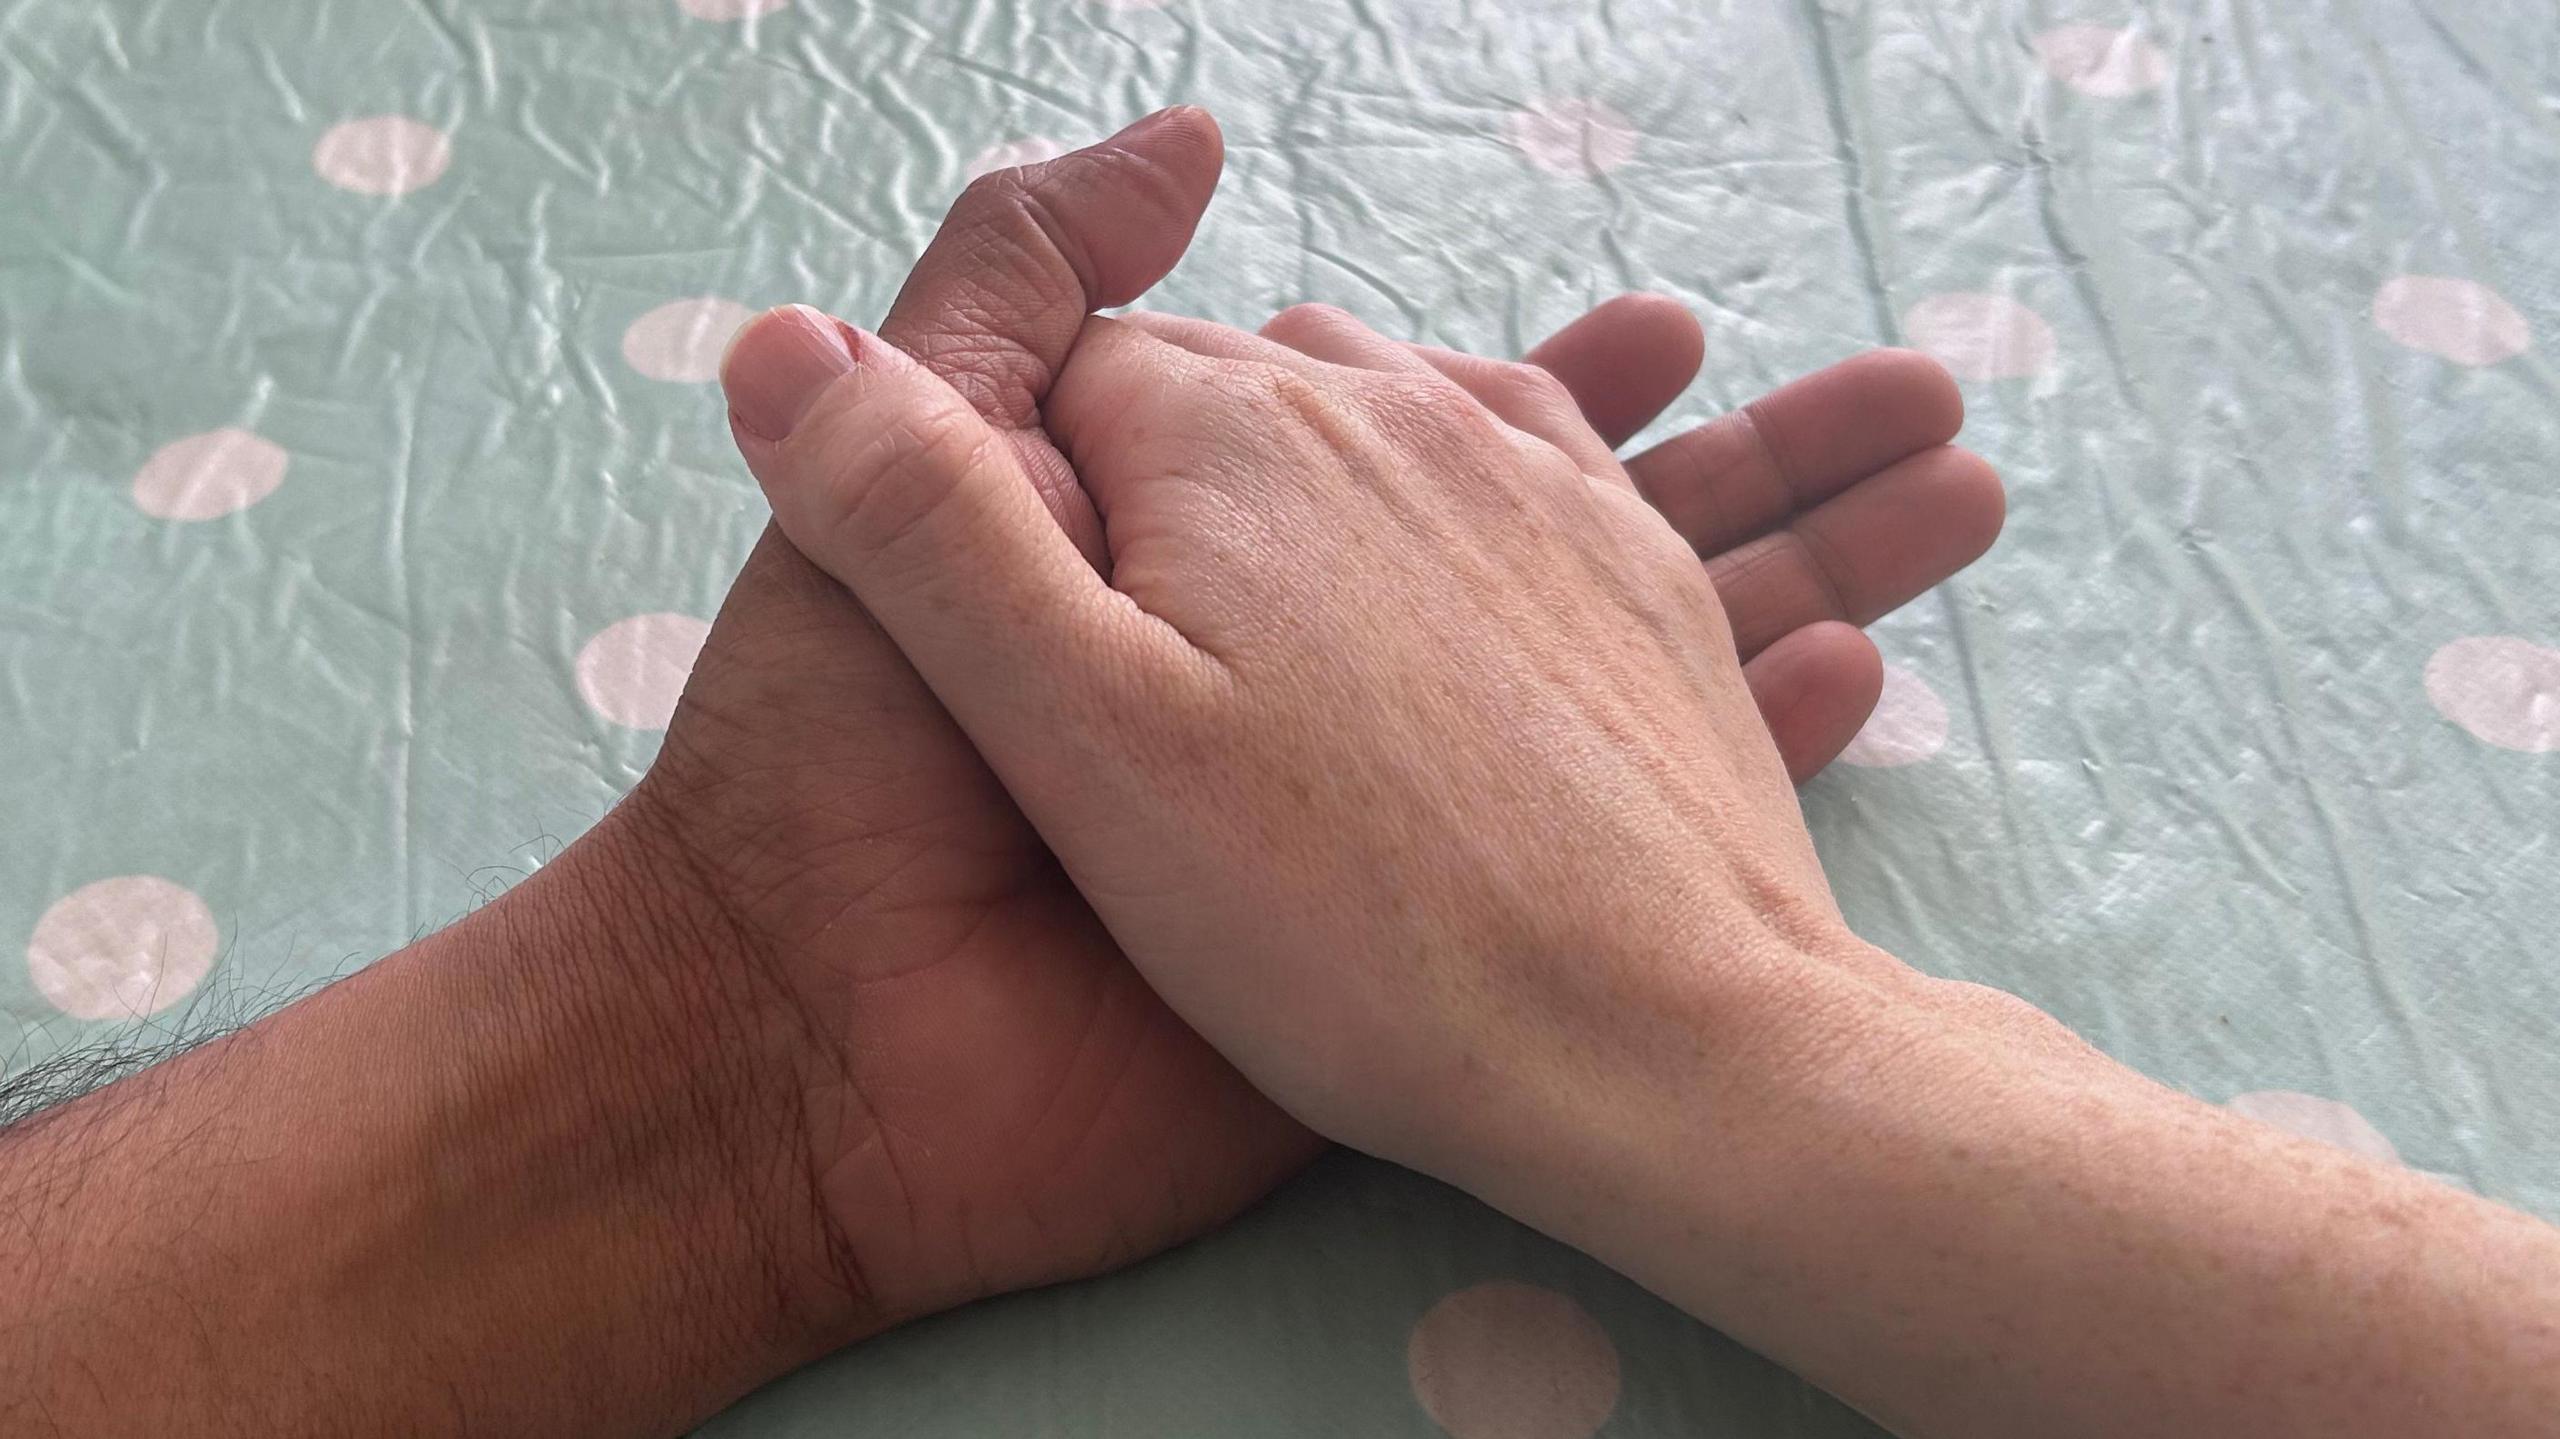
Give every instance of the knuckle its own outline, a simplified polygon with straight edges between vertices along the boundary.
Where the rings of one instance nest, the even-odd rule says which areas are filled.
[[[953,208],[955,217],[964,217],[1017,204],[1027,189],[1022,171],[1013,167],[986,172],[972,179],[966,184]]]
[[[1561,380],[1540,366],[1515,361],[1504,367],[1511,382],[1527,397],[1543,400],[1563,400],[1569,396]]]
[[[1578,413],[1578,407],[1561,381],[1549,372],[1537,366],[1516,362],[1502,365],[1498,370],[1495,382],[1512,402],[1534,412]]]
[[[1054,161],[1037,166],[1004,168],[987,172],[968,181],[953,208],[952,219],[971,220],[1044,206],[1043,195],[1050,185],[1049,176],[1061,166]]]
[[[1373,372],[1362,375],[1362,386],[1379,408],[1398,415],[1421,419],[1445,416],[1454,409],[1453,400],[1463,400],[1463,393],[1456,385],[1437,373],[1422,374],[1387,372]]]
[[[2086,1048],[2085,1042],[2058,1019],[2029,1001],[2007,990],[1961,979],[1934,979],[1935,992],[1950,1012],[1962,1020],[2026,1045],[2058,1052],[2076,1052]]]
[[[961,237],[973,253],[1022,247],[1026,241],[1037,241],[1042,228],[1036,212],[1042,207],[1038,186],[1019,170],[998,170],[978,177],[967,184],[947,217],[942,232]]]
[[[1367,424],[1399,445],[1445,446],[1453,441],[1472,450],[1480,450],[1500,435],[1499,425],[1481,411],[1458,386],[1437,374],[1358,371],[1346,376],[1356,405]]]
[[[847,472],[856,478],[840,486],[832,524],[849,547],[874,556],[899,548],[964,488],[959,479],[992,461],[993,433],[973,417],[945,407],[880,417],[863,436]]]
[[[1326,392],[1314,380],[1297,370],[1278,365],[1256,362],[1250,396],[1253,403],[1265,413],[1295,416],[1305,415],[1327,403]]]
[[[1060,216],[1050,198],[1064,181],[1054,174],[1065,162],[1052,162],[1037,171],[999,170],[970,181],[947,217],[936,243],[950,245],[967,267],[982,272],[979,286],[1000,294],[1006,284],[1033,283],[1046,289],[1081,281],[1087,260],[1077,245],[1073,227]]]
[[[881,427],[882,443],[891,448],[893,457],[905,462],[901,468],[910,473],[949,474],[985,461],[991,441],[991,432],[975,415],[947,406],[903,413],[885,420]]]
[[[1301,302],[1287,307],[1275,314],[1265,327],[1265,334],[1304,334],[1318,332],[1336,327],[1349,318],[1346,312],[1337,307],[1319,302]]]
[[[1666,588],[1702,588],[1706,594],[1715,593],[1693,548],[1658,513],[1632,492],[1613,486],[1591,486],[1591,491],[1600,504],[1603,521],[1616,547],[1636,573],[1646,576],[1650,584]]]

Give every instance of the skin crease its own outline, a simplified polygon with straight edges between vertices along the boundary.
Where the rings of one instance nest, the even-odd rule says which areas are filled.
[[[1854,937],[1833,904],[1711,578],[1549,374],[1395,347],[1335,312],[1297,312],[1268,337],[1160,315],[1088,322],[1041,410],[1105,525],[1108,578],[1059,532],[1011,452],[958,395],[891,347],[811,311],[760,318],[730,357],[734,428],[786,534],[873,612],[967,731],[1152,987],[1271,1097],[1323,1134],[1440,1176],[1611,1264],[1906,1433],[1921,1436],[2543,1434],[2560,1399],[2560,1231],[2432,1181],[2290,1136],[2144,1080],[2013,999],[1929,979]]]
[[[865,611],[775,534],[765,536],[721,610],[656,765],[628,803],[685,863],[816,1041],[806,1088],[819,1170],[870,1323],[883,1323],[1009,1289],[1098,1271],[1207,1229],[1257,1197],[1313,1153],[1319,1141],[1251,1088],[1143,983],[962,733]],[[1773,632],[1753,679],[1805,773],[1837,753],[1874,703],[1875,651],[1855,629],[1978,554],[1999,526],[1999,483],[1978,459],[1944,446],[1961,414],[1943,371],[1915,355],[1879,351],[1808,379],[1635,463],[1657,489],[1704,510],[1751,507],[1753,538],[1801,525],[1837,557],[1836,574],[1811,581],[1778,565],[1731,572],[1738,607]],[[1050,378],[1093,307],[1126,301],[1173,263],[1217,179],[1218,131],[1200,111],[1171,111],[1089,152],[979,182],[959,204],[882,326],[882,335],[948,381],[990,422],[1070,541],[1101,557],[1099,517],[1037,420]],[[1622,437],[1676,396],[1699,355],[1696,323],[1670,302],[1639,296],[1602,307],[1536,351]],[[1825,441],[1849,409],[1879,417],[1858,444]],[[1715,532],[1708,569],[1738,542]]]

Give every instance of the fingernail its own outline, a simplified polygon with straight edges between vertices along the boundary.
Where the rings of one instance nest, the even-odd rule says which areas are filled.
[[[839,324],[832,318],[808,306],[796,304],[775,309],[742,326],[730,342],[720,370],[734,423],[757,437],[773,443],[787,438],[829,384],[855,369],[856,361]]]

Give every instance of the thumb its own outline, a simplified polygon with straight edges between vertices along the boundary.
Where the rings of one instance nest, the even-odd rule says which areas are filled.
[[[1000,770],[1005,749],[1051,728],[1059,697],[1077,688],[1077,672],[1093,674],[1095,651],[1119,644],[1149,618],[1100,579],[1052,518],[1004,439],[950,386],[896,348],[803,305],[769,311],[741,328],[721,366],[734,435],[785,536],[809,559],[852,591]]]

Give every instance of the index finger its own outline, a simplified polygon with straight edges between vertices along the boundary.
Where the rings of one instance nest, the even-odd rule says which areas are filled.
[[[1704,331],[1685,306],[1670,296],[1633,292],[1602,303],[1530,350],[1524,361],[1554,374],[1573,398],[1588,423],[1612,449],[1634,435],[1678,398],[1695,376],[1703,359]]]

